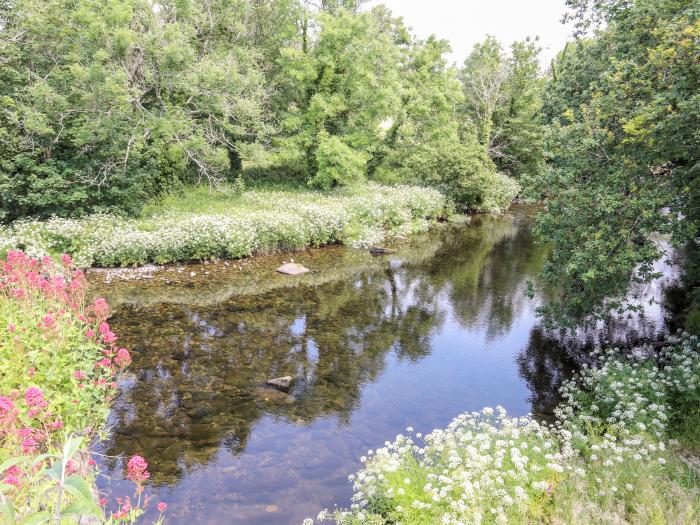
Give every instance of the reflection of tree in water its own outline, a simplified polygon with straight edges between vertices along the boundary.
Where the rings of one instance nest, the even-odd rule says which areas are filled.
[[[175,482],[192,467],[210,462],[222,446],[236,454],[245,450],[254,425],[266,414],[302,425],[331,414],[346,423],[359,402],[363,384],[375,381],[385,368],[390,351],[398,359],[419,360],[431,352],[431,334],[442,325],[451,306],[460,322],[468,327],[485,326],[492,338],[509,330],[517,311],[525,300],[525,280],[539,269],[544,250],[533,246],[528,220],[504,218],[480,218],[474,226],[444,233],[437,255],[424,262],[407,262],[399,265],[383,259],[383,271],[366,271],[355,276],[315,286],[299,286],[234,297],[212,305],[158,304],[146,307],[123,304],[111,321],[125,344],[133,349],[134,361],[131,370],[135,377],[124,385],[112,414],[114,430],[106,451],[108,455],[128,454],[140,451],[152,459],[153,482],[166,484]],[[290,395],[260,387],[267,378],[291,375],[298,379]]]
[[[547,249],[535,244],[530,220],[527,216],[507,217],[478,217],[478,228],[469,229],[467,234],[448,235],[442,251],[447,251],[454,260],[450,265],[445,265],[440,253],[428,264],[430,276],[437,286],[446,288],[455,311],[461,323],[468,328],[485,327],[489,341],[510,330],[515,315],[528,300],[526,293],[527,279],[533,279],[541,267]]]
[[[113,411],[114,434],[106,452],[111,456],[140,450],[152,457],[153,480],[166,483],[178,479],[188,468],[211,460],[221,443],[235,454],[245,449],[253,424],[267,413],[302,424],[331,413],[346,422],[359,401],[362,384],[375,380],[385,367],[386,354],[394,349],[398,358],[418,359],[429,353],[429,333],[444,322],[436,301],[428,301],[402,271],[388,268],[385,273],[369,273],[358,276],[354,282],[338,281],[324,286],[291,288],[281,295],[274,293],[240,298],[211,307],[193,308],[177,304],[146,308],[123,306],[111,322],[120,332],[123,344],[134,348],[133,380],[126,383]],[[298,380],[290,396],[261,386],[266,379],[289,374]]]

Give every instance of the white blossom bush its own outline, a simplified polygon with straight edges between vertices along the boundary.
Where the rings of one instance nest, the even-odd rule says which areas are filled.
[[[433,189],[405,186],[368,185],[331,192],[251,190],[219,201],[216,206],[188,210],[185,202],[182,209],[165,210],[137,219],[122,218],[110,215],[94,215],[81,219],[65,219],[55,218],[45,221],[21,221],[0,229],[0,252],[19,247],[33,257],[61,253],[69,253],[80,266],[118,266],[198,260],[215,257],[242,258],[256,253],[298,249],[335,243],[361,247],[380,242],[388,235],[403,234],[423,231],[439,217],[452,214],[449,204],[443,195]]]
[[[321,513],[317,519],[343,525],[368,524],[385,525],[527,523],[585,524],[596,523],[700,523],[700,463],[682,451],[675,436],[687,445],[698,447],[697,433],[700,423],[700,359],[698,339],[685,334],[668,338],[666,346],[657,353],[652,351],[623,355],[619,349],[598,352],[598,366],[583,368],[580,374],[562,387],[563,402],[556,411],[557,422],[550,425],[538,422],[531,417],[511,418],[501,407],[460,415],[445,429],[435,430],[423,438],[420,434],[401,435],[361,459],[365,468],[350,477],[354,491],[351,508]]]

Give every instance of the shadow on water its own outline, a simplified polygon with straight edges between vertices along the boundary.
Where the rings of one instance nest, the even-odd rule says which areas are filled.
[[[135,359],[123,381],[110,420],[112,432],[102,451],[109,456],[143,455],[150,462],[150,493],[169,504],[168,523],[293,524],[335,504],[348,505],[351,490],[346,476],[359,468],[359,456],[410,426],[424,432],[446,424],[458,413],[500,403],[513,414],[551,416],[560,383],[576,369],[576,356],[598,342],[583,334],[567,341],[539,329],[534,312],[540,298],[527,300],[526,284],[540,269],[547,249],[535,244],[531,230],[532,210],[518,207],[510,216],[477,218],[470,225],[433,232],[404,245],[396,254],[385,258],[336,247],[297,253],[294,257],[315,271],[297,279],[274,274],[274,267],[290,255],[278,255],[234,263],[174,267],[148,274],[144,280],[102,283],[103,273],[93,274],[94,287],[113,304],[112,326]],[[109,459],[102,469],[112,478],[101,487],[117,494],[126,492],[123,460]],[[267,378],[291,374],[296,380],[289,394],[262,387]],[[646,336],[661,328],[660,314],[637,322]],[[611,337],[628,333],[619,325],[610,331]]]

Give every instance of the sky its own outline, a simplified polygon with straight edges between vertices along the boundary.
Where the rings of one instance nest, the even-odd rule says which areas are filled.
[[[505,47],[516,40],[521,40],[528,36],[539,36],[542,49],[541,61],[544,68],[564,45],[572,30],[559,23],[565,11],[564,0],[371,0],[369,6],[384,4],[391,10],[394,15],[403,17],[406,25],[412,27],[414,33],[421,37],[426,37],[432,34],[450,41],[453,51],[448,60],[461,64],[471,50],[474,44],[481,41],[488,35],[494,35]]]

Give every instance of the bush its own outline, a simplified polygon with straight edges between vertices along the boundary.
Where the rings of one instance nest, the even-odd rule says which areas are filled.
[[[505,175],[495,172],[495,168],[482,147],[474,142],[460,143],[456,141],[426,143],[413,148],[406,158],[396,160],[399,164],[389,162],[376,173],[376,179],[386,181],[399,180],[419,184],[424,184],[438,188],[444,193],[454,200],[460,210],[493,213],[498,213],[506,210],[520,191],[517,181]]]
[[[70,257],[64,256],[60,265],[49,259],[32,259],[22,252],[12,251],[0,265],[0,360],[3,369],[0,378],[0,515],[5,523],[43,523],[57,517],[61,523],[77,523],[83,515],[112,523],[133,522],[142,512],[140,497],[147,474],[144,460],[137,461],[143,468],[129,474],[137,484],[135,501],[123,500],[118,511],[107,518],[94,488],[95,462],[91,459],[88,444],[103,431],[117,376],[131,361],[128,350],[117,347],[117,339],[106,322],[110,308],[102,298],[89,305],[85,302],[86,281],[81,271],[73,269]]]
[[[558,420],[554,425],[541,424],[528,417],[511,419],[501,407],[460,415],[445,430],[436,430],[426,436],[399,435],[394,441],[360,459],[366,467],[350,478],[355,489],[351,509],[320,513],[319,520],[344,524],[373,524],[544,523],[635,523],[697,523],[700,518],[700,476],[681,454],[673,435],[685,447],[694,444],[700,422],[700,357],[698,339],[685,334],[669,340],[658,356],[652,353],[621,356],[618,348],[598,354],[598,367],[586,368],[562,389],[565,400],[556,412]]]

